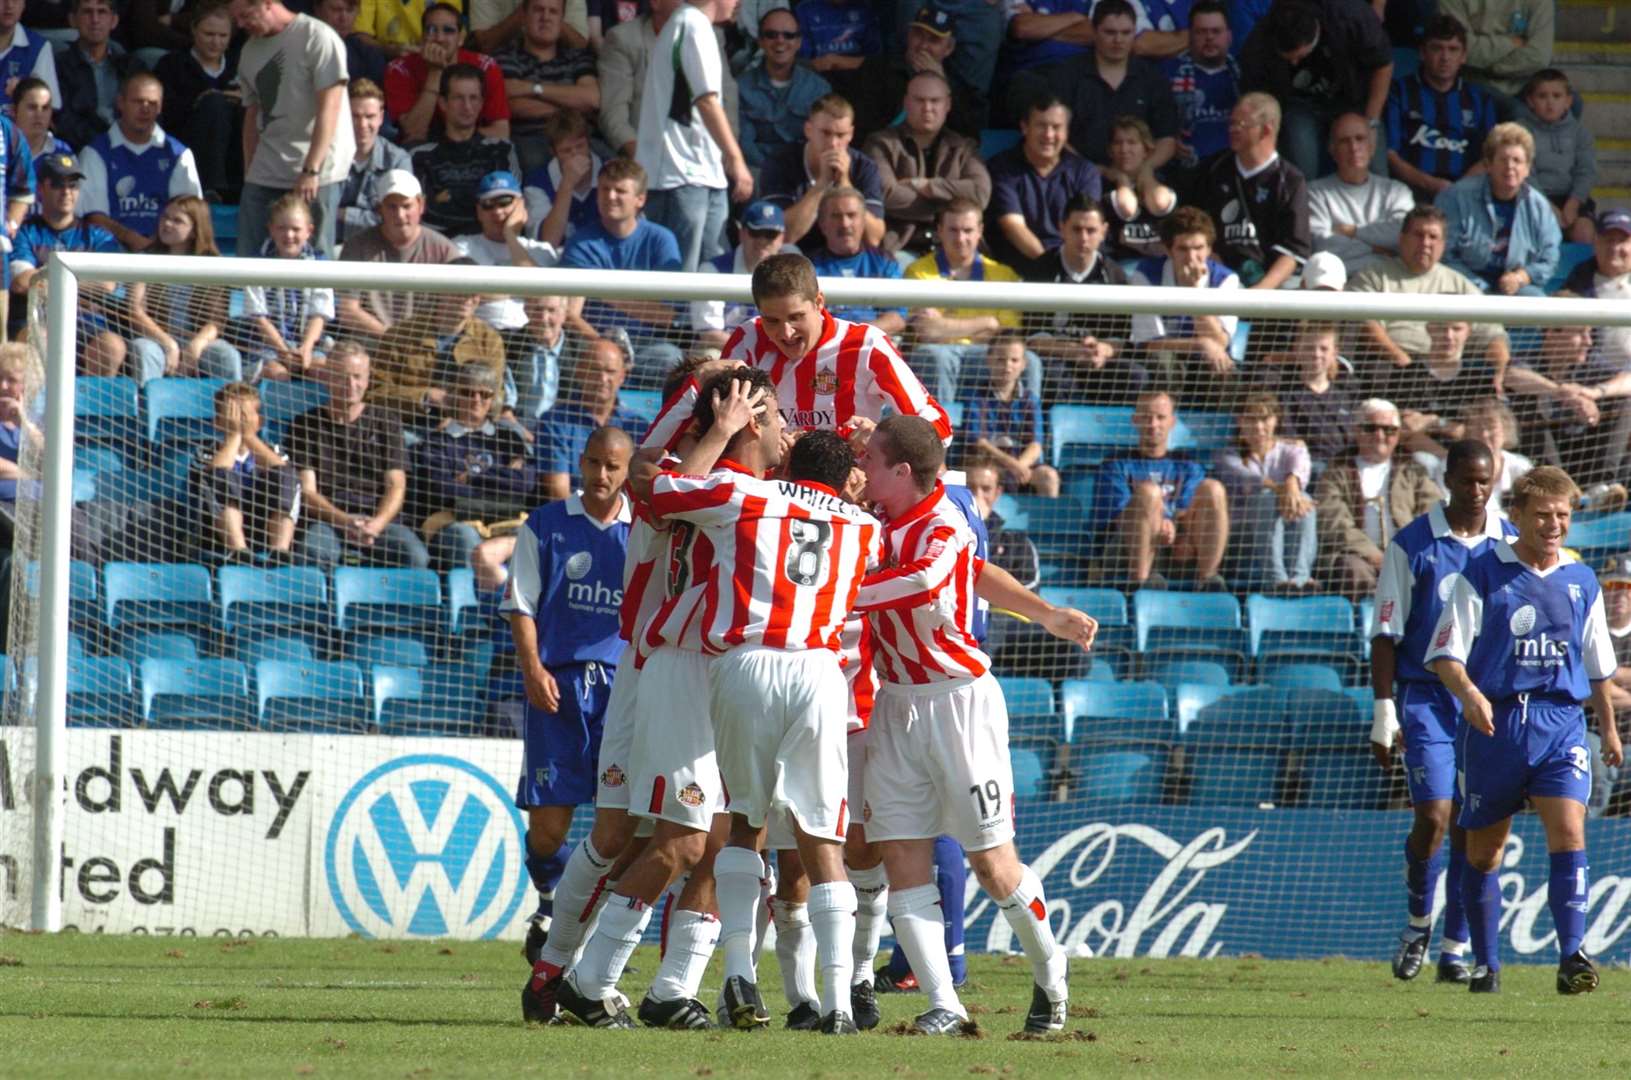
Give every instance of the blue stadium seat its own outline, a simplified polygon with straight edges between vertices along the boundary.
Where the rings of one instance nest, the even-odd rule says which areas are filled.
[[[1137,433],[1132,422],[1132,408],[1127,406],[1103,406],[1056,404],[1049,409],[1047,428],[1050,434],[1049,461],[1057,468],[1098,464],[1112,453],[1137,447]],[[1171,450],[1195,450],[1200,444],[1183,416],[1175,421],[1168,445]]]
[[[1022,139],[1022,135],[1017,128],[985,128],[980,131],[980,156],[982,160],[988,161],[995,155],[1019,145]]]
[[[663,402],[660,391],[619,389],[618,394],[619,403],[629,411],[642,417],[649,423],[661,410]],[[630,432],[631,436],[638,438],[643,432]]]
[[[252,704],[247,668],[240,661],[219,659],[180,660],[149,658],[140,663],[143,717],[150,727],[207,729],[240,728],[250,723]]]
[[[199,377],[161,377],[148,381],[143,390],[146,408],[147,432],[149,443],[156,447],[168,442],[199,442],[213,439],[214,394],[226,381]]]
[[[1092,655],[1089,670],[1086,677],[1088,681],[1104,681],[1115,682],[1118,677],[1115,663],[1103,655]]]
[[[156,630],[128,634],[123,641],[121,651],[124,658],[137,665],[148,659],[179,660],[197,660],[200,654],[200,641],[192,635],[178,631]]]
[[[1286,691],[1274,688],[1253,688],[1224,697],[1201,709],[1183,736],[1190,779],[1190,801],[1193,805],[1249,807],[1280,801],[1280,782],[1292,735],[1292,725],[1286,711]]]
[[[1239,602],[1233,595],[1222,593],[1204,593],[1143,589],[1134,594],[1133,602],[1137,649],[1146,666],[1159,657],[1207,659],[1224,664],[1230,672],[1231,681],[1239,681],[1244,674],[1246,634],[1241,625]]]
[[[379,634],[361,636],[352,641],[347,650],[347,658],[367,668],[377,665],[420,668],[430,663],[430,656],[425,644],[421,639],[404,635]]]
[[[1181,684],[1176,689],[1172,698],[1178,733],[1182,736],[1205,708],[1215,702],[1236,693],[1244,692],[1248,687],[1213,684]]]
[[[255,567],[227,565],[220,568],[217,577],[220,599],[219,621],[224,634],[235,636],[250,632],[292,628],[327,628],[332,622],[327,578],[320,569],[301,566]]]
[[[449,632],[455,635],[490,632],[504,629],[502,621],[484,606],[476,591],[473,571],[468,568],[459,568],[447,572],[448,618]]]
[[[309,665],[317,659],[319,651],[309,637],[301,635],[260,634],[248,632],[234,640],[232,646],[233,655],[252,669],[261,661],[272,660]]]
[[[1276,650],[1351,652],[1353,648],[1354,606],[1344,597],[1331,595],[1285,598],[1253,594],[1247,597],[1246,608],[1250,655],[1254,657]]]
[[[1094,537],[1085,530],[1084,525],[1088,518],[1088,507],[1063,494],[1057,498],[1021,493],[1002,497],[1015,512],[1016,519],[999,509],[1007,525],[1024,531],[1043,557],[1058,559],[1082,559],[1092,556]]]
[[[190,498],[190,478],[195,457],[191,449],[172,444],[167,446],[148,445],[143,447],[143,467],[99,473],[96,480],[96,496],[105,501],[129,504],[149,503],[170,506],[186,503]]]
[[[285,426],[296,417],[327,402],[328,396],[327,388],[320,383],[309,380],[292,380],[288,381],[264,380],[259,385],[262,407],[262,417],[267,423]]]
[[[1174,732],[1169,716],[1167,692],[1154,682],[1125,682],[1109,683],[1087,680],[1068,680],[1061,685],[1061,694],[1065,738],[1072,743],[1162,744],[1171,740]]]
[[[1124,750],[1107,750],[1089,753],[1073,763],[1075,790],[1090,801],[1117,805],[1156,804],[1162,801],[1165,754],[1158,750],[1147,752]]]
[[[78,726],[115,728],[129,726],[137,720],[137,706],[131,665],[121,658],[83,656],[69,660],[67,684],[67,720]],[[29,667],[34,667],[34,658],[30,658]]]
[[[370,668],[373,692],[375,723],[383,735],[470,735],[471,731],[466,703],[469,693],[459,693],[445,683],[446,676],[432,669],[407,666],[375,665]]]
[[[1331,665],[1319,663],[1289,663],[1272,668],[1264,681],[1266,685],[1289,689],[1317,689],[1340,693],[1345,685],[1343,676]]]
[[[1231,685],[1230,672],[1226,666],[1215,661],[1198,659],[1161,659],[1148,665],[1147,676],[1152,680],[1159,683],[1171,693],[1179,686],[1185,684],[1203,684],[1225,686]]]
[[[1371,655],[1371,632],[1374,613],[1374,601],[1370,598],[1365,598],[1360,600],[1356,606],[1356,630],[1363,659],[1368,662]]]
[[[108,628],[116,633],[139,627],[192,627],[202,634],[213,622],[212,587],[209,571],[203,566],[191,564],[133,563],[107,563],[103,570],[103,599]]]
[[[1038,738],[1060,741],[1061,729],[1052,686],[1046,679],[1029,677],[1004,677],[997,680],[1005,700],[1011,735],[1020,738]]]
[[[1376,765],[1369,747],[1369,692],[1332,694],[1312,689],[1289,694],[1286,709],[1298,722],[1293,733],[1293,748],[1299,752],[1298,786],[1299,804],[1310,808],[1340,810],[1374,810],[1382,805],[1389,777]]]
[[[1594,561],[1604,556],[1626,550],[1631,544],[1631,510],[1607,514],[1583,515],[1572,519],[1565,545],[1578,551],[1585,560]]]
[[[260,724],[267,730],[356,733],[365,730],[372,717],[361,668],[350,662],[322,662],[300,663],[264,659],[256,664],[256,687]]]
[[[96,567],[92,563],[75,560],[69,564],[69,618],[71,627],[82,632],[99,630],[103,625],[105,616],[102,610],[100,580]],[[24,588],[30,598],[36,601],[40,599],[40,563],[36,560],[25,564],[23,579]]]
[[[1014,786],[1014,795],[1020,798],[1033,798],[1044,797],[1050,793],[1046,767],[1041,756],[1037,751],[1025,748],[1011,748],[1010,755]]]
[[[81,473],[94,483],[104,476],[112,478],[113,474],[124,473],[126,466],[124,457],[116,450],[108,446],[95,445],[76,447],[74,453],[74,466],[76,477],[76,489]]]
[[[1132,625],[1129,619],[1125,594],[1114,588],[1043,586],[1039,591],[1040,595],[1051,604],[1079,609],[1097,620],[1099,628],[1095,641],[1095,648],[1130,649],[1134,641]]]
[[[440,630],[444,619],[441,584],[436,574],[429,570],[340,567],[334,573],[336,627],[345,634],[363,630]]]
[[[1543,285],[1545,292],[1552,294],[1562,288],[1571,272],[1580,264],[1594,255],[1594,245],[1587,243],[1566,242],[1560,245],[1559,260],[1551,278]]]
[[[99,441],[128,446],[140,435],[139,386],[134,380],[124,376],[104,377],[80,376],[75,379],[75,443]]]

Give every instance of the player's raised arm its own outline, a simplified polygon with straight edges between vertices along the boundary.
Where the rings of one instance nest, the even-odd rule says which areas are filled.
[[[976,594],[995,608],[1011,612],[1041,626],[1055,637],[1078,644],[1085,652],[1091,649],[1098,627],[1097,621],[1090,616],[1075,609],[1053,605],[1022,584],[1004,569],[988,561],[982,561],[975,586]]]

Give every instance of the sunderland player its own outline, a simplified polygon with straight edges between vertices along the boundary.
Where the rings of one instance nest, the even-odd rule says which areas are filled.
[[[1063,1030],[1067,1008],[1067,963],[1048,922],[1042,883],[1018,858],[1013,842],[1012,773],[1008,755],[1006,711],[1000,690],[972,633],[975,583],[986,567],[974,554],[968,521],[947,499],[939,479],[945,451],[934,425],[918,417],[894,416],[879,423],[863,457],[867,497],[887,516],[886,551],[889,568],[867,577],[855,606],[870,615],[881,682],[869,731],[865,784],[868,837],[881,846],[891,888],[889,915],[931,1007],[914,1021],[920,1033],[947,1034],[959,1031],[968,1019],[951,983],[936,890],[931,882],[934,837],[947,832],[963,845],[980,884],[996,901],[1031,961],[1035,986],[1024,1028],[1032,1033]],[[1054,608],[1020,588],[1000,604],[1088,647],[1097,626],[1079,613]]]
[[[1438,982],[1468,982],[1466,919],[1461,898],[1461,880],[1466,861],[1464,832],[1451,824],[1456,781],[1455,740],[1460,717],[1458,703],[1423,661],[1445,600],[1470,558],[1516,533],[1490,500],[1495,481],[1493,454],[1483,442],[1464,439],[1449,446],[1444,480],[1451,498],[1396,532],[1388,546],[1378,580],[1372,630],[1373,752],[1381,768],[1391,771],[1394,746],[1401,738],[1415,822],[1405,840],[1408,922],[1401,934],[1391,970],[1397,979],[1414,979],[1419,972],[1430,941],[1435,894],[1443,866],[1441,850],[1447,830],[1451,840],[1443,928],[1437,978]]]
[[[1464,721],[1460,730],[1461,824],[1467,831],[1467,865],[1462,884],[1476,964],[1468,987],[1475,993],[1499,991],[1501,894],[1497,874],[1512,817],[1528,798],[1543,823],[1550,855],[1548,898],[1559,946],[1558,992],[1568,994],[1595,990],[1599,975],[1582,947],[1589,891],[1584,827],[1592,774],[1582,702],[1589,697],[1600,727],[1602,761],[1616,767],[1623,757],[1608,687],[1617,665],[1595,574],[1562,550],[1579,490],[1561,469],[1541,466],[1514,482],[1510,509],[1519,535],[1511,544],[1496,544],[1470,562],[1448,597],[1425,659],[1460,702]]]
[[[526,948],[529,960],[536,960],[550,926],[555,891],[569,854],[563,844],[577,805],[595,798],[604,717],[619,654],[618,613],[631,516],[629,501],[622,491],[633,449],[628,433],[604,426],[591,433],[579,461],[583,491],[532,511],[518,535],[511,576],[501,608],[508,615],[526,695],[523,768],[515,803],[528,814],[526,866],[541,899],[529,927]]]

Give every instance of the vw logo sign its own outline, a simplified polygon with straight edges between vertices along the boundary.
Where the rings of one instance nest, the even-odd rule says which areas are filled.
[[[331,823],[325,849],[325,874],[331,899],[347,925],[362,937],[425,937],[494,938],[512,921],[527,891],[524,824],[508,793],[488,774],[467,761],[440,755],[410,755],[387,762],[362,777],[343,797]]]

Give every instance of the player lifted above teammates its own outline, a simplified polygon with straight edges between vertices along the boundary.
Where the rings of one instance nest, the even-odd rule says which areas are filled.
[[[1475,993],[1499,991],[1501,895],[1497,875],[1512,816],[1528,798],[1544,825],[1550,859],[1548,897],[1559,947],[1558,992],[1579,993],[1595,990],[1599,975],[1582,947],[1589,891],[1584,826],[1592,773],[1582,702],[1589,697],[1600,727],[1603,762],[1616,767],[1623,757],[1608,684],[1617,667],[1596,575],[1562,550],[1579,490],[1563,470],[1541,466],[1514,482],[1511,504],[1518,535],[1513,544],[1495,544],[1472,560],[1450,592],[1425,659],[1462,705],[1460,824],[1465,828],[1468,864],[1462,884],[1476,964],[1468,987]]]
[[[1460,717],[1457,701],[1423,662],[1447,595],[1471,558],[1515,532],[1489,500],[1495,483],[1491,448],[1475,440],[1462,440],[1449,446],[1445,480],[1451,498],[1396,532],[1387,548],[1378,581],[1372,637],[1373,751],[1383,769],[1391,769],[1393,747],[1402,735],[1408,786],[1416,820],[1405,842],[1408,919],[1392,965],[1395,977],[1409,980],[1418,974],[1430,940],[1435,893],[1443,864],[1441,850],[1447,829],[1451,842],[1438,982],[1468,982],[1466,919],[1459,888],[1466,860],[1464,833],[1451,823],[1456,781],[1455,739]]]

